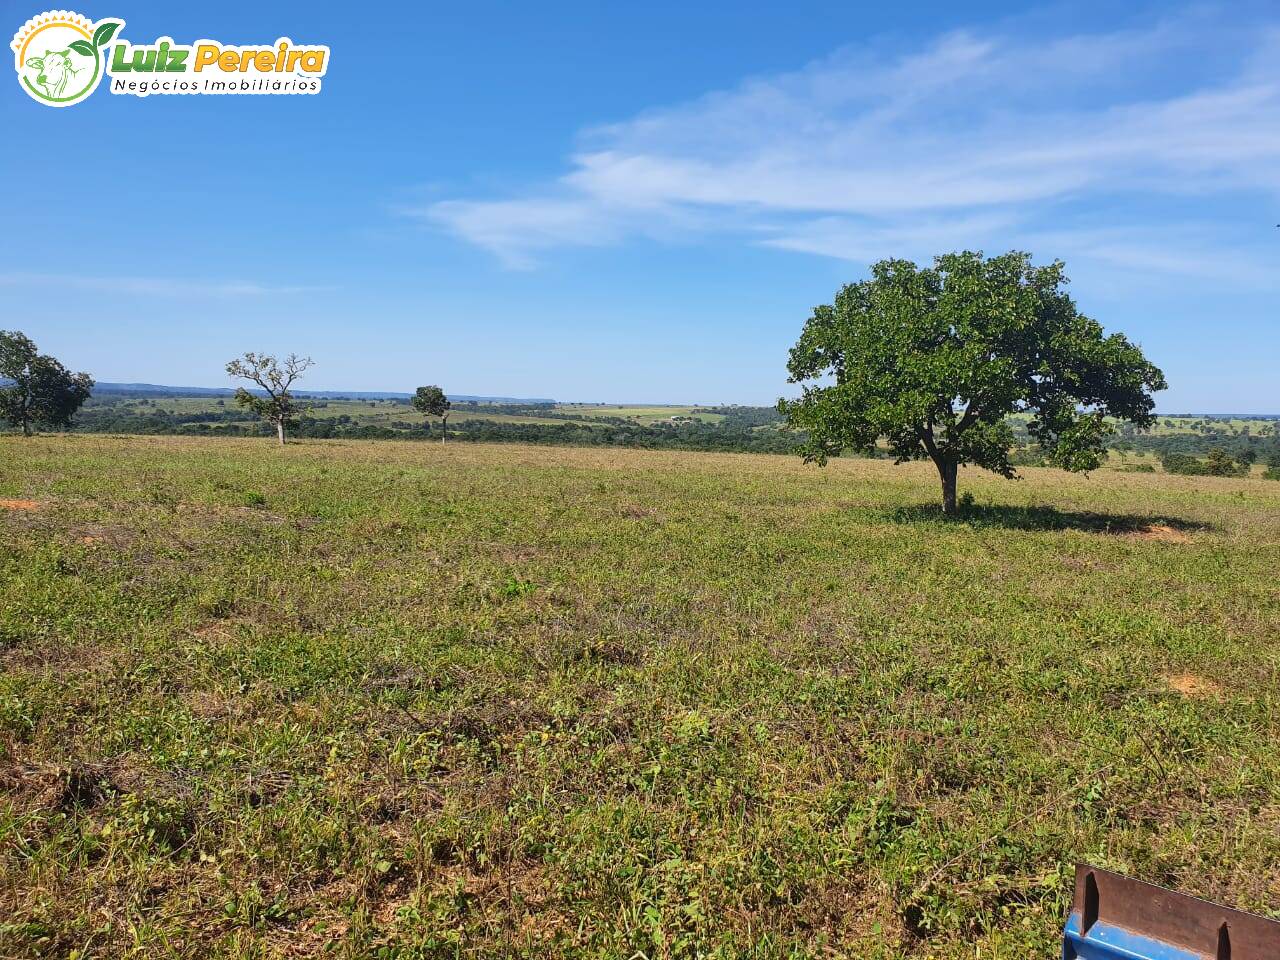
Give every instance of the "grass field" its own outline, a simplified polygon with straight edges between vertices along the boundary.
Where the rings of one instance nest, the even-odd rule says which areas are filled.
[[[1196,435],[1225,439],[1245,435],[1260,437],[1273,436],[1280,427],[1280,417],[1272,415],[1262,415],[1251,417],[1229,417],[1209,415],[1185,416],[1171,416],[1157,415],[1151,428],[1134,430],[1135,435],[1161,436]],[[1009,417],[1011,422],[1024,424],[1031,419],[1029,414],[1021,413]],[[1123,421],[1113,420],[1115,427],[1123,427]]]
[[[677,405],[658,405],[654,406],[564,403],[557,405],[557,410],[567,413],[580,414],[586,417],[621,417],[632,420],[640,424],[650,424],[667,421],[674,417],[684,417],[697,419],[709,423],[720,422],[723,418],[722,414],[712,413],[703,408]]]
[[[1269,435],[1275,430],[1277,423],[1276,418],[1250,418],[1202,417],[1157,417],[1157,423],[1150,429],[1151,434],[1159,436],[1202,432],[1193,428],[1192,424],[1200,424],[1217,433],[1231,436],[1238,435],[1242,432],[1250,432],[1257,435]]]
[[[941,521],[929,467],[843,459],[823,470],[783,457],[470,445],[310,442],[277,449],[265,441],[77,436],[0,441],[0,956],[751,957],[1055,957],[1074,862],[1082,859],[1273,916],[1280,904],[1280,482],[1102,472],[1086,477],[1033,469],[1018,484],[971,472],[961,478],[979,505],[963,522]]]

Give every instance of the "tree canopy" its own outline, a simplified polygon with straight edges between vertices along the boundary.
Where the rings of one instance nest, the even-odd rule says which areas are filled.
[[[412,399],[412,403],[415,409],[427,416],[436,416],[442,419],[442,444],[447,438],[447,419],[453,405],[439,385],[418,386]]]
[[[33,426],[68,427],[79,409],[91,394],[94,382],[86,373],[73,374],[52,356],[39,354],[37,347],[29,338],[17,331],[0,331],[0,381],[8,381],[0,386],[0,416],[13,426],[20,427],[26,436],[31,436]]]
[[[1154,422],[1152,393],[1166,387],[1162,373],[1123,334],[1106,335],[1098,322],[1080,313],[1067,292],[1063,262],[1034,267],[1029,254],[1015,251],[988,259],[976,251],[937,256],[931,268],[894,258],[874,264],[870,279],[841,287],[832,304],[815,307],[788,359],[790,382],[804,384],[800,398],[779,401],[779,410],[808,435],[804,456],[820,463],[845,450],[869,450],[883,438],[898,462],[929,458],[937,466],[942,483],[944,512],[955,513],[957,467],[970,463],[1011,478],[1017,475],[1008,457],[1014,441],[1007,417],[1021,413],[1029,415],[1028,431],[1051,463],[1074,471],[1098,467],[1111,429],[1107,418],[1120,418],[1146,428]]]

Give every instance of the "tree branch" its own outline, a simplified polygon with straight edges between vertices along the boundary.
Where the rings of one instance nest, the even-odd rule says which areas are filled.
[[[918,435],[926,451],[930,457],[935,463],[939,463],[939,452],[934,437],[932,423],[926,423],[922,430],[918,431]]]
[[[957,435],[970,426],[977,418],[981,414],[976,402],[970,402],[966,407],[965,411],[960,420],[956,425],[956,431]]]

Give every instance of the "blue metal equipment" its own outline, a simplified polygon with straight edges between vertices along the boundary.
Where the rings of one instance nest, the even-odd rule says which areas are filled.
[[[1064,931],[1062,960],[1274,960],[1280,960],[1280,922],[1232,909],[1086,865],[1077,866],[1074,903]]]

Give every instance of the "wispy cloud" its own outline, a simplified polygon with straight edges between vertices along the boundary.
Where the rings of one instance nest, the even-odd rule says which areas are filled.
[[[153,277],[93,276],[31,272],[0,272],[0,287],[47,287],[61,289],[79,289],[105,293],[165,297],[244,298],[314,294],[333,289],[329,287],[270,285],[250,282],[228,281],[208,281]]]
[[[1049,40],[963,31],[938,37],[921,49],[884,57],[871,48],[843,50],[793,73],[752,79],[735,88],[584,132],[563,176],[513,197],[451,199],[421,206],[412,213],[492,252],[512,267],[528,267],[557,246],[615,244],[632,236],[709,231],[739,233],[748,242],[858,261],[889,255],[921,256],[956,247],[1024,245],[1053,236],[1056,254],[1072,252],[1126,269],[1222,272],[1200,230],[1213,225],[1207,202],[1224,195],[1280,197],[1280,23],[1222,26],[1218,18],[1191,13],[1139,30]],[[1154,219],[1180,222],[1177,231],[1152,229],[1151,216],[1129,211],[1165,206]],[[1109,210],[1107,238],[1088,220],[1100,207]]]

